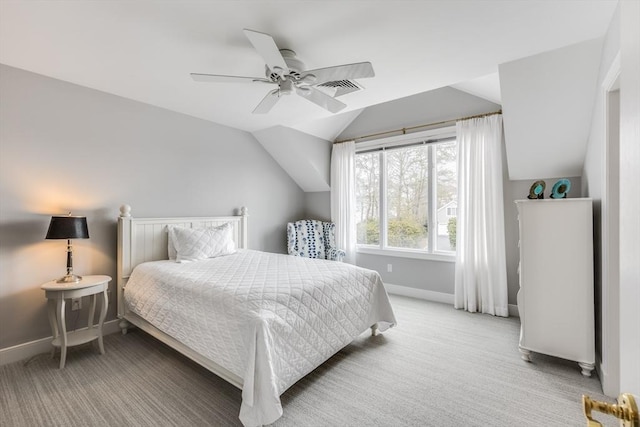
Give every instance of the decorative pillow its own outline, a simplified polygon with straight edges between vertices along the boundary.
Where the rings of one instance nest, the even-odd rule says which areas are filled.
[[[185,262],[217,257],[234,253],[236,248],[232,238],[232,223],[227,223],[218,227],[200,228],[189,228],[174,226],[169,228],[169,241],[173,243],[176,251],[176,262]]]

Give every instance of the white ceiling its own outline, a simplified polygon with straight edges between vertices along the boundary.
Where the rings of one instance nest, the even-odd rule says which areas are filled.
[[[0,62],[12,66],[252,132],[275,126],[285,126],[332,135],[337,130],[323,130],[320,124],[331,114],[297,96],[291,96],[279,102],[268,115],[252,115],[251,111],[270,88],[260,85],[196,83],[188,76],[191,72],[263,76],[263,62],[241,30],[247,28],[271,34],[279,47],[295,50],[309,69],[370,60],[376,73],[375,78],[359,80],[366,89],[340,98],[349,105],[344,112],[352,117],[365,107],[450,85],[480,96],[495,97],[496,73],[500,64],[604,35],[616,5],[616,0],[424,1],[273,1],[21,1],[1,0],[0,5]],[[344,120],[326,120],[327,126],[344,126]]]

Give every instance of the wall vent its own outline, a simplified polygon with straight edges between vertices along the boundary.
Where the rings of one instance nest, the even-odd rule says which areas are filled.
[[[319,88],[331,96],[336,97],[364,89],[362,86],[355,82],[350,80],[341,80],[337,81],[332,81],[326,82],[316,86],[318,88]]]

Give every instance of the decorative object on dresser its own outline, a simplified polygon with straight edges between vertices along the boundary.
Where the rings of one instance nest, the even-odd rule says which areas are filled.
[[[77,282],[71,283],[63,283],[54,280],[46,283],[41,286],[48,301],[48,315],[53,337],[52,344],[52,357],[55,353],[55,347],[61,347],[60,369],[64,368],[66,359],[67,347],[83,344],[97,339],[101,355],[105,353],[103,342],[103,326],[108,305],[108,284],[112,278],[104,275],[86,275]],[[90,296],[90,305],[88,321],[88,328],[67,332],[65,315],[66,299],[80,298],[85,296]],[[94,325],[94,315],[98,295],[102,299],[98,325]]]
[[[571,199],[517,200],[520,239],[519,243],[520,259],[519,269],[520,285],[517,300],[521,323],[521,330],[519,346],[523,360],[531,362],[531,352],[537,352],[578,362],[584,376],[590,376],[595,366],[595,337],[594,316],[592,200],[587,198],[573,198]]]
[[[72,216],[70,212],[67,216],[53,216],[45,239],[67,239],[67,274],[56,281],[59,283],[77,283],[83,278],[73,274],[72,248],[71,239],[88,239],[89,237],[87,222],[85,216]]]
[[[567,198],[567,195],[571,188],[571,183],[568,179],[564,178],[557,181],[553,186],[551,192],[550,197],[556,199],[560,199]]]
[[[529,195],[526,197],[529,199],[544,199],[544,192],[546,185],[545,181],[541,180],[538,180],[533,183],[530,188]]]
[[[289,255],[342,261],[345,255],[345,251],[336,247],[335,238],[335,224],[331,222],[327,222],[316,220],[300,220],[295,222],[287,224],[287,243]]]

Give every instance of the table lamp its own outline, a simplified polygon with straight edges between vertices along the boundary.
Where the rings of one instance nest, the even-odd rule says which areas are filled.
[[[72,248],[71,239],[76,239],[80,238],[85,239],[89,238],[86,216],[72,216],[70,212],[68,216],[52,216],[46,239],[67,239],[67,274],[56,282],[60,283],[77,283],[83,278],[73,274],[72,257]]]

